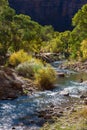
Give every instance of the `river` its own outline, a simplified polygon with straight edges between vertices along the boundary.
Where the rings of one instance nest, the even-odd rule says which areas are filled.
[[[81,78],[85,81],[87,78],[87,74],[85,73],[78,73],[73,71],[65,70],[60,70],[58,67],[61,62],[53,62],[52,65],[56,71],[64,72],[66,75],[66,76],[62,78],[58,78],[55,85],[55,89],[50,91],[45,91],[41,92],[41,91],[33,93],[32,95],[26,96],[22,96],[14,100],[1,100],[0,103],[0,130],[10,130],[14,129],[19,130],[39,130],[42,125],[44,122],[44,120],[38,117],[38,112],[44,109],[46,109],[53,105],[54,106],[61,106],[62,104],[66,104],[71,100],[73,103],[73,99],[79,99],[81,91],[87,91],[87,83],[81,83],[79,82]],[[70,98],[66,97],[65,97],[61,95],[60,94],[61,91],[68,91],[70,95]]]

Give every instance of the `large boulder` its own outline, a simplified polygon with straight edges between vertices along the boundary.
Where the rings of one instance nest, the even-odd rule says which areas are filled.
[[[0,99],[13,99],[23,94],[23,90],[22,85],[23,85],[22,81],[18,79],[16,74],[12,69],[6,68],[0,68]]]

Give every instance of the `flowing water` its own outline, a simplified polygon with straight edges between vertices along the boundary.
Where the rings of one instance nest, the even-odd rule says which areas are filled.
[[[80,94],[80,92],[85,91],[87,91],[87,83],[85,82],[81,83],[79,82],[82,77],[84,81],[85,80],[87,79],[87,74],[85,73],[79,73],[67,70],[60,70],[58,67],[59,64],[61,64],[61,62],[55,62],[51,64],[57,72],[58,71],[66,73],[66,77],[60,78],[58,78],[56,84],[55,83],[56,88],[55,89],[51,91],[37,92],[33,93],[32,95],[19,97],[18,99],[12,100],[1,100],[0,103],[0,130],[11,130],[15,128],[17,130],[27,130],[27,128],[33,130],[37,130],[40,128],[44,121],[39,118],[37,112],[44,109],[48,108],[52,105],[57,106],[62,106],[60,105],[64,103],[68,103],[68,102],[70,99],[59,94],[62,91],[67,91],[70,93],[70,97],[75,98],[79,98]]]

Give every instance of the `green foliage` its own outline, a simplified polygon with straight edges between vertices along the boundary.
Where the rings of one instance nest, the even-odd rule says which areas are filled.
[[[3,6],[8,5],[8,0],[0,0],[0,6]]]
[[[24,50],[32,53],[34,52],[38,52],[36,53],[40,52],[41,46],[44,46],[41,44],[45,42],[43,41],[47,41],[51,39],[53,35],[54,31],[52,27],[53,26],[47,26],[43,27],[36,22],[32,20],[31,19],[29,16],[21,14],[17,15],[13,9],[9,7],[8,1],[2,0],[0,2],[0,43],[2,43],[2,49],[0,53],[2,54],[0,55],[4,55],[8,52],[9,48],[11,48],[15,51],[19,51],[20,49],[24,49]]]
[[[74,58],[78,57],[78,51],[80,55],[80,47],[83,40],[87,38],[87,4],[86,4],[79,10],[78,11],[73,18],[72,21],[73,26],[75,26],[75,27],[71,33],[71,40],[70,38],[71,46],[71,50],[72,54],[74,57]]]
[[[46,51],[51,50],[56,52],[56,44],[54,45],[54,49],[52,49],[51,45],[54,44],[55,41],[53,42],[52,43],[50,42],[54,40],[52,39],[56,39],[56,34],[57,34],[54,30],[52,26],[42,26],[40,25],[36,22],[31,19],[30,16],[29,16],[22,14],[17,15],[13,9],[9,7],[8,1],[2,0],[1,0],[0,9],[1,10],[0,15],[0,43],[2,44],[2,48],[1,49],[0,54],[5,56],[9,51],[14,52],[14,51],[16,52],[20,50],[21,49],[25,50],[26,52],[33,53],[38,53],[43,52],[46,50],[44,49],[47,45],[48,46]],[[49,48],[50,46],[50,50]],[[4,6],[1,6],[2,5]]]
[[[54,35],[52,39],[50,39],[50,42],[49,40],[43,49],[42,47],[43,52],[51,52],[63,54],[66,56],[64,57],[69,57],[70,53],[70,42],[71,32],[69,31],[64,31],[66,32],[58,33],[54,33]]]
[[[3,11],[2,15],[1,13],[2,19],[4,22],[6,22],[4,21],[11,22],[13,18],[13,17],[15,14],[15,10],[7,6]]]
[[[86,4],[79,10],[77,11],[79,12],[77,12],[72,20],[72,24],[75,26],[78,26],[79,29],[79,27],[85,29],[86,26],[87,28],[87,4]]]
[[[30,17],[26,15],[20,14],[19,15],[15,14],[15,12],[12,8],[11,9],[7,3],[5,9],[1,5],[0,7],[2,10],[2,12],[0,20],[1,25],[0,32],[0,43],[2,43],[2,49],[0,53],[5,55],[7,52],[11,50],[12,52],[15,51],[15,52],[20,50],[21,49],[22,49],[30,53],[37,52],[37,53],[42,52],[55,52],[60,53],[64,52],[64,53],[68,52],[68,40],[70,36],[70,32],[68,31],[67,31],[63,33],[54,32],[54,30],[52,26],[42,26],[40,25],[36,22],[32,21]],[[5,35],[5,39],[4,37]]]
[[[41,28],[41,35],[40,33],[42,41],[50,41],[48,40],[52,39],[52,37],[54,34],[54,30],[52,26],[51,25],[49,26],[45,25],[45,26]]]
[[[21,51],[15,52],[10,56],[9,60],[9,64],[13,66],[17,66],[17,65],[26,61],[31,60],[31,55],[30,57],[27,53],[22,50],[19,50]]]
[[[1,0],[0,3],[0,42],[2,45],[2,50],[0,52],[1,55],[5,55],[9,46],[10,46],[11,34],[12,34],[11,31],[11,26],[10,28],[11,22],[12,21],[14,14],[15,16],[15,11],[11,8],[10,8],[7,0]]]
[[[65,58],[73,58],[75,59],[82,56],[80,55],[83,53],[80,46],[81,46],[82,41],[87,38],[87,4],[82,7],[75,15],[72,20],[72,25],[73,23],[74,29],[71,31],[67,31],[59,33],[60,32],[55,32],[52,26],[42,26],[36,22],[31,19],[31,17],[23,14],[16,14],[14,9],[10,8],[9,5],[8,0],[0,0],[0,55],[6,55],[6,53],[11,52],[9,53],[20,51],[18,50],[22,49],[27,52],[33,54],[33,53],[48,52],[54,52],[61,54],[65,56]]]

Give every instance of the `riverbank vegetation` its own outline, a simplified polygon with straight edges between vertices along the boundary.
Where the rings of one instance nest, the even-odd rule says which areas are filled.
[[[9,0],[1,0],[0,3],[0,53],[0,62],[3,66],[4,63],[7,66],[16,67],[19,74],[21,72],[23,76],[30,78],[35,78],[38,83],[42,86],[46,85],[46,89],[49,86],[54,83],[55,72],[43,61],[34,58],[38,55],[36,54],[47,53],[57,53],[59,57],[71,60],[71,59],[83,61],[87,59],[87,49],[86,45],[87,41],[87,28],[86,30],[87,22],[87,4],[82,7],[75,15],[72,19],[72,24],[74,27],[72,31],[59,32],[55,31],[51,25],[49,26],[43,26],[36,22],[31,19],[31,17],[23,14],[16,14],[15,10],[11,8],[10,7],[8,1]],[[47,80],[49,82],[46,82],[46,78]]]
[[[46,89],[50,89],[53,88],[54,84],[56,80],[56,73],[52,67],[50,67],[52,66],[43,61],[39,59],[35,59],[37,58],[30,56],[32,55],[28,55],[28,53],[23,51],[24,50],[19,50],[18,52],[14,52],[9,58],[7,65],[9,66],[10,64],[10,66],[15,67],[15,69],[19,75],[24,76],[22,77],[27,78],[33,80],[38,88],[38,89],[42,89],[42,90]]]
[[[50,81],[49,86],[53,82],[54,84],[54,71],[50,68],[52,67],[47,66],[46,63],[34,58],[38,55],[36,54],[47,53],[52,53],[56,54],[57,53],[59,57],[71,60],[71,59],[83,61],[87,59],[87,49],[86,45],[87,41],[87,28],[86,30],[87,22],[87,4],[82,7],[75,15],[72,19],[72,24],[74,27],[72,31],[59,32],[55,31],[54,30],[52,26],[43,26],[36,22],[31,19],[31,17],[23,14],[16,14],[15,10],[11,8],[10,7],[8,1],[9,0],[1,0],[0,3],[0,52],[0,63],[3,64],[3,63],[7,66],[16,67],[18,72],[19,70],[23,71],[23,76],[29,75],[29,78],[35,78],[36,76],[36,81],[40,83],[40,85],[47,84],[45,83],[45,79],[41,78],[43,72],[43,76],[47,79],[47,75],[49,77],[47,81]],[[29,71],[30,72],[26,72],[28,67]],[[53,75],[52,77],[51,71],[52,70]],[[53,79],[51,83],[50,79]],[[32,67],[32,62],[34,62]],[[38,71],[41,69],[43,71]],[[37,70],[36,72],[34,71]]]
[[[38,85],[35,85],[39,88],[37,89],[42,89],[42,90],[46,89],[50,89],[54,87],[53,86],[56,80],[56,73],[52,67],[45,62],[44,62],[39,59],[33,58],[33,57],[28,55],[27,53],[22,50],[16,53],[13,53],[9,59],[9,63],[12,65],[15,65],[16,66],[16,70],[18,73],[20,75],[26,78],[28,78],[34,80],[34,82]]]

